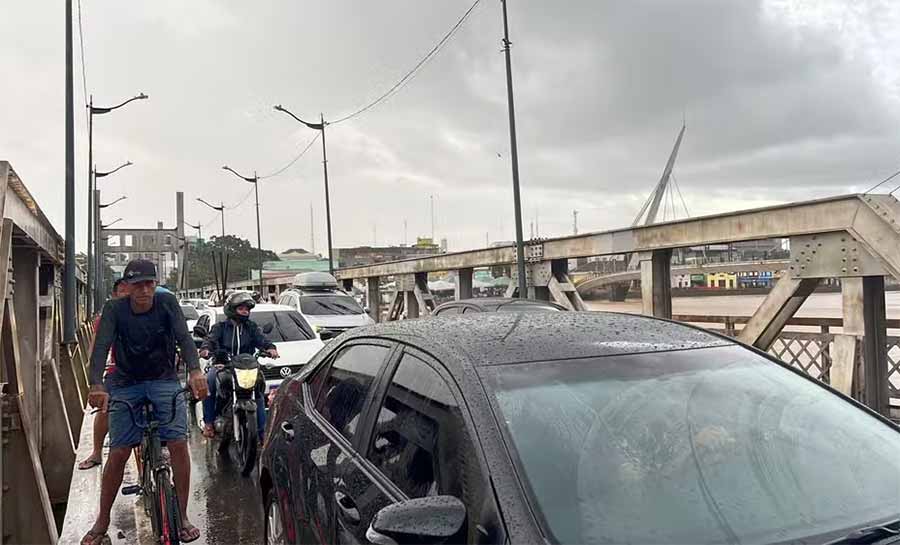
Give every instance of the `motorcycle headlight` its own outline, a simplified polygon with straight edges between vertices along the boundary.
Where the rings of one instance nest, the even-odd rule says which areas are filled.
[[[257,381],[258,369],[234,369],[238,386],[243,389],[248,390],[254,388]]]

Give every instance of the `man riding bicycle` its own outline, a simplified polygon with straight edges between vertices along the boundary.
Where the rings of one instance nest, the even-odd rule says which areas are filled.
[[[250,314],[256,303],[251,294],[244,292],[235,292],[227,298],[223,308],[227,320],[214,324],[201,347],[200,354],[205,360],[221,350],[226,352],[232,357],[241,354],[255,354],[257,350],[265,352],[270,358],[278,358],[279,354],[274,344],[266,338],[259,326],[250,319]],[[207,376],[207,384],[210,395],[203,403],[204,423],[204,436],[212,438],[215,434],[214,423],[218,410],[216,400],[216,377],[219,370],[214,366],[209,369]],[[256,393],[257,411],[257,427],[260,441],[262,440],[265,428],[266,418],[263,392],[258,389]]]
[[[207,383],[200,370],[197,351],[176,298],[171,293],[157,292],[157,273],[155,264],[146,260],[132,260],[125,268],[123,280],[130,285],[128,297],[108,301],[104,306],[91,357],[89,404],[105,413],[112,398],[136,406],[148,401],[154,405],[156,419],[171,422],[159,428],[159,436],[168,445],[182,524],[178,539],[186,544],[199,538],[201,532],[187,519],[187,505],[190,494],[190,462],[187,441],[186,401],[180,396],[173,416],[172,398],[182,388],[176,373],[176,343],[189,371],[189,385],[196,399],[206,399]],[[134,422],[128,411],[109,412],[110,450],[101,485],[100,509],[94,525],[81,541],[81,545],[98,545],[110,542],[107,534],[112,506],[120,488],[125,467],[132,448],[141,444],[142,431]],[[116,371],[103,380],[106,358],[111,347],[116,353]]]

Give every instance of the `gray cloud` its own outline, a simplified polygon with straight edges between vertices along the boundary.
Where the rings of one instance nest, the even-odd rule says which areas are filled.
[[[579,208],[581,229],[610,228],[628,223],[658,178],[684,115],[689,127],[675,172],[693,214],[861,190],[896,169],[898,105],[897,45],[891,36],[900,18],[888,1],[842,5],[836,2],[746,1],[622,2],[514,0],[510,4],[524,207],[528,222],[538,213],[543,236],[570,232],[572,209]],[[104,105],[144,90],[152,99],[95,119],[95,158],[101,170],[131,158],[135,166],[103,181],[104,201],[124,193],[130,198],[107,212],[106,221],[122,216],[135,226],[174,221],[174,191],[187,192],[189,221],[217,226],[215,213],[193,201],[198,196],[235,206],[250,188],[219,170],[226,163],[243,172],[271,172],[286,164],[315,135],[270,108],[280,102],[303,117],[335,119],[375,98],[419,59],[469,5],[467,1],[433,3],[393,0],[375,3],[273,2],[262,6],[236,2],[160,2],[129,6],[112,0],[83,0],[89,91]],[[404,218],[411,237],[430,233],[428,195],[437,195],[437,232],[458,249],[513,237],[510,172],[499,4],[484,0],[454,39],[403,91],[366,115],[328,129],[328,144],[336,244],[370,243],[375,224],[380,242],[400,243]],[[21,2],[7,7],[0,40],[0,63],[15,82],[0,89],[0,147],[58,227],[62,226],[63,148],[63,13]],[[315,207],[317,247],[324,247],[324,214],[320,148],[318,143],[294,167],[260,185],[263,243],[276,249],[309,244],[309,203]],[[228,230],[255,240],[252,197],[226,216]],[[79,201],[82,207],[85,163],[84,115],[78,115]]]

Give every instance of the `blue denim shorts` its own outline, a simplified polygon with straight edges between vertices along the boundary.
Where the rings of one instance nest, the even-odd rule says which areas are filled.
[[[143,430],[134,424],[146,425],[141,408],[144,401],[150,401],[153,405],[155,418],[165,424],[171,417],[173,395],[183,388],[178,380],[153,380],[126,385],[107,383],[107,389],[111,400],[128,401],[135,409],[134,422],[127,407],[122,404],[110,404],[109,427],[110,448],[131,447],[141,445]],[[187,439],[187,413],[185,395],[179,395],[175,407],[176,415],[170,424],[159,426],[159,436],[162,441],[178,441]]]

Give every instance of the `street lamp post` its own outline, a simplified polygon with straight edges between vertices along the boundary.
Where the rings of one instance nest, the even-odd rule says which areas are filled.
[[[104,273],[103,268],[104,260],[101,251],[101,241],[99,236],[100,226],[100,208],[106,207],[100,205],[100,190],[96,188],[97,179],[104,178],[115,173],[124,168],[132,165],[131,161],[127,161],[110,171],[100,172],[97,169],[95,164],[92,170],[94,181],[93,201],[94,215],[90,227],[94,232],[94,239],[93,244],[94,250],[93,257],[93,261],[88,261],[93,265],[95,280],[95,288],[93,291],[94,308],[99,312],[102,306],[106,289],[101,289],[104,285],[101,279]],[[111,203],[106,205],[109,206],[116,203]],[[89,251],[92,245],[89,243]],[[120,199],[114,202],[119,202]]]
[[[223,239],[225,235],[224,210],[225,210],[224,203],[222,203],[218,206],[213,205],[201,198],[197,198],[197,202],[198,201],[202,203],[208,207],[221,213],[221,231]],[[200,227],[195,227],[198,229]]]
[[[326,212],[329,270],[330,274],[334,275],[332,236],[332,231],[330,209],[330,203],[326,148],[325,129],[326,123],[322,114],[320,114],[320,123],[311,123],[304,121],[281,105],[277,105],[273,108],[290,116],[300,123],[311,129],[321,131],[323,160],[323,166],[325,197]]]
[[[198,231],[198,241],[202,241],[202,225],[198,223],[197,225],[193,225],[187,222],[184,222],[186,226],[187,226]]]
[[[509,39],[509,34],[507,12],[507,0],[501,0],[503,16],[504,37],[503,42],[503,50],[505,54],[506,74],[508,97],[509,129],[511,146],[510,148],[513,183],[514,205],[514,210],[516,226],[516,241],[518,284],[519,298],[528,298],[526,279],[520,191],[515,116],[510,49],[511,43]]]
[[[95,205],[92,201],[92,196],[94,195],[96,170],[93,164],[92,149],[92,138],[93,116],[107,114],[133,101],[147,99],[148,95],[141,93],[113,107],[94,107],[92,94],[87,105],[88,111],[88,195],[87,199],[88,217],[87,259],[88,263],[87,280],[88,293],[87,302],[88,315],[91,315],[91,293],[98,293],[93,278],[95,272],[94,268],[99,261],[92,259],[92,251],[93,231],[96,223],[92,218]],[[99,300],[99,296],[95,295],[94,300]]]
[[[253,177],[245,177],[235,171],[226,165],[221,168],[232,173],[239,178],[247,182],[254,184],[255,197],[256,217],[258,245],[258,257],[259,285],[259,292],[261,297],[268,299],[268,297],[264,290],[265,290],[263,274],[263,265],[261,245],[261,234],[259,208],[258,187],[259,179],[255,171]]]

